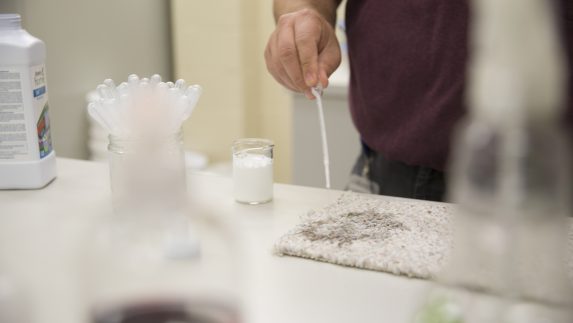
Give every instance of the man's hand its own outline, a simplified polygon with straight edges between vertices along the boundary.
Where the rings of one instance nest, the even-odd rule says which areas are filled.
[[[310,99],[314,98],[310,90],[311,87],[315,86],[320,82],[325,88],[328,84],[328,78],[340,64],[341,58],[339,45],[335,35],[334,27],[317,11],[307,8],[281,15],[278,19],[277,25],[268,42],[265,52],[265,57],[267,69],[280,84],[294,91],[304,93]]]

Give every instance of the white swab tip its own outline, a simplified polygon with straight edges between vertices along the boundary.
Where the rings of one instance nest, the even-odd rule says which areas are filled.
[[[316,97],[322,96],[323,92],[323,87],[320,83],[316,86],[311,88],[311,90],[312,94]]]

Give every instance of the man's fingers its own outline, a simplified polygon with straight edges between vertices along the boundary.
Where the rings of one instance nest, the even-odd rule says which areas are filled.
[[[276,47],[278,58],[290,80],[298,92],[304,91],[307,87],[303,77],[296,44],[295,41],[294,26],[290,21],[284,23],[278,22],[282,24],[278,30]]]
[[[328,87],[328,77],[337,69],[341,62],[341,57],[340,48],[338,42],[334,36],[332,36],[327,43],[324,49],[319,55],[318,60],[320,82],[324,87]]]
[[[306,87],[311,87],[316,86],[318,79],[318,43],[321,31],[320,24],[314,20],[308,19],[302,23],[295,25],[295,38],[299,60],[301,67]]]
[[[328,78],[340,63],[340,51],[333,27],[317,13],[308,9],[282,15],[279,19],[275,30],[270,37],[265,53],[265,59],[269,72],[278,82],[291,90],[304,93],[308,98],[315,98],[310,91],[311,87],[315,86],[319,83],[326,87],[328,83]]]
[[[291,81],[283,67],[278,60],[273,55],[273,51],[271,46],[267,46],[265,53],[265,62],[267,66],[267,70],[270,72],[274,79],[285,87],[292,91],[297,92],[297,89],[293,86]]]
[[[324,87],[322,88],[327,88],[329,84],[329,82],[328,75],[330,75],[331,74],[326,74],[328,73],[323,69],[322,68],[319,74],[319,76],[320,84]]]
[[[279,65],[276,80],[278,77],[278,81],[290,90],[294,92],[300,92],[292,83],[287,73],[281,65],[280,67]]]
[[[273,48],[271,45],[275,43],[274,39],[275,35],[273,34],[265,50],[264,54],[266,66],[269,72],[277,82],[291,90],[296,92],[297,90],[292,84],[282,65],[277,57],[273,53]]]

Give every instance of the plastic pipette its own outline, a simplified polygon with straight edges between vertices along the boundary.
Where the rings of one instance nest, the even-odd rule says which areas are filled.
[[[312,88],[311,91],[314,96],[315,96],[317,104],[322,142],[323,158],[324,169],[326,185],[326,189],[330,189],[330,179],[329,156],[327,139],[325,122],[324,118],[324,114],[322,102],[322,97],[323,89],[321,84],[318,84],[318,86]]]
[[[91,102],[88,108],[89,114],[109,132],[115,135],[127,136],[136,131],[133,120],[144,113],[151,116],[148,119],[154,122],[153,126],[140,124],[141,128],[175,132],[181,127],[182,122],[189,118],[201,95],[203,89],[198,85],[187,86],[185,80],[179,80],[175,83],[162,81],[160,75],[154,75],[150,78],[140,78],[134,74],[129,76],[127,81],[116,86],[112,79],[107,79],[97,87],[99,97]],[[148,111],[141,110],[142,101]]]
[[[112,133],[113,129],[113,127],[108,123],[108,119],[104,117],[102,117],[100,113],[101,109],[96,108],[96,103],[90,103],[88,106],[88,111],[89,115],[101,125],[108,133]]]

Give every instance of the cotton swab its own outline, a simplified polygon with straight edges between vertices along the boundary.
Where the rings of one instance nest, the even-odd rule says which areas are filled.
[[[322,102],[322,97],[323,89],[321,84],[318,84],[318,86],[311,88],[311,93],[315,96],[317,104],[321,136],[322,141],[323,159],[326,187],[328,190],[331,187],[330,182],[330,168],[329,166],[330,162],[327,139],[325,122],[324,118],[324,114]]]

